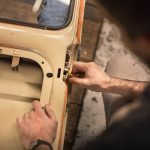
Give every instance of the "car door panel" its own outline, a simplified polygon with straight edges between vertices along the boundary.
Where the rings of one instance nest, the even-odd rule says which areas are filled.
[[[68,86],[65,80],[67,78],[67,74],[71,68],[72,64],[76,59],[77,48],[80,43],[78,42],[76,38],[78,26],[79,13],[81,0],[74,0],[74,7],[72,17],[70,24],[66,27],[59,30],[50,30],[21,25],[13,24],[15,23],[0,22],[0,65],[1,69],[0,78],[0,132],[1,132],[0,139],[0,149],[7,150],[19,150],[24,149],[20,143],[17,131],[16,122],[16,118],[22,115],[32,109],[32,105],[31,104],[33,100],[39,100],[42,106],[49,103],[54,110],[54,111],[58,120],[58,129],[56,138],[53,145],[53,150],[62,150],[63,148],[64,139],[67,117],[67,109],[66,111],[68,96]],[[64,76],[64,72],[66,65],[66,56],[68,52],[70,53],[69,64],[67,72]]]

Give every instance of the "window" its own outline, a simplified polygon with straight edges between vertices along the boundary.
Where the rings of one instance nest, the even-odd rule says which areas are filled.
[[[64,26],[68,22],[69,18],[71,2],[73,0],[0,0],[0,21],[15,23],[22,23],[28,25],[32,25],[36,27],[51,28],[58,28]]]

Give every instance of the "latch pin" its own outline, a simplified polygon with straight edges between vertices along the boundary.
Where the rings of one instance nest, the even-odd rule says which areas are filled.
[[[18,71],[19,67],[20,57],[18,56],[13,56],[12,61],[12,62],[11,66],[13,71]]]

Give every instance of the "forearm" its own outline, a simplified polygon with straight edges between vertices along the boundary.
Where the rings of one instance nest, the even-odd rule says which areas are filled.
[[[107,87],[104,90],[104,92],[108,92],[112,93],[119,94],[125,97],[134,99],[138,98],[148,84],[148,82],[141,82],[128,80],[115,78],[111,78],[109,82]]]

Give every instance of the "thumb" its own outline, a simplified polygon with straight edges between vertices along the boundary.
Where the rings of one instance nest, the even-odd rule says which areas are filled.
[[[73,73],[76,73],[77,71],[86,72],[88,67],[88,63],[80,62],[74,62],[72,70]]]
[[[45,110],[48,117],[52,119],[57,120],[54,112],[50,107],[49,105],[46,105]]]
[[[88,80],[85,78],[80,78],[74,77],[70,77],[68,80],[70,83],[79,85],[83,86],[87,86],[88,84]]]

